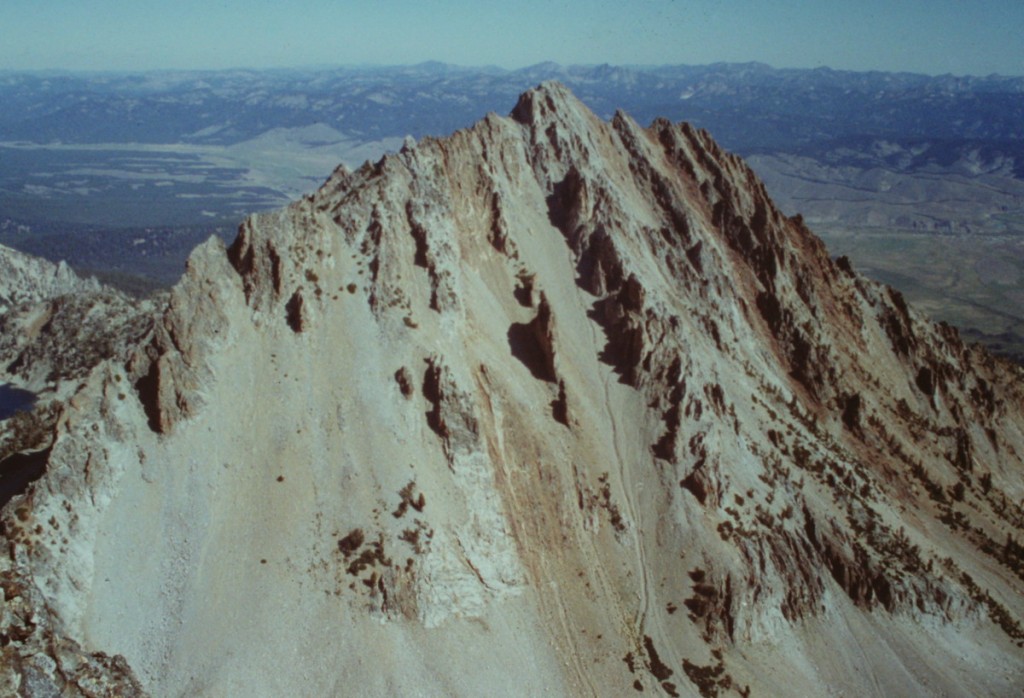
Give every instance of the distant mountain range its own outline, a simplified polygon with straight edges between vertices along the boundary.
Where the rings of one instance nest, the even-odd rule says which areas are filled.
[[[777,69],[758,63],[636,68],[608,66],[567,66],[545,63],[514,71],[424,63],[417,66],[315,70],[172,72],[137,74],[0,74],[0,140],[40,143],[161,143],[180,142],[229,145],[251,139],[273,128],[297,128],[320,122],[356,138],[439,135],[467,126],[482,113],[504,109],[510,97],[541,81],[556,78],[571,88],[603,119],[622,108],[642,122],[661,116],[707,128],[728,148],[745,155],[767,148],[793,149],[855,137],[880,137],[894,139],[980,140],[1021,146],[1024,117],[1024,78],[931,76],[902,73]]]

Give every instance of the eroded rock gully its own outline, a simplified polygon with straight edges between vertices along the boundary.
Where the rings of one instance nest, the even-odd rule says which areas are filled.
[[[619,695],[642,690],[669,695],[1010,694],[1022,682],[1024,600],[1024,405],[1021,370],[962,343],[954,329],[929,323],[892,290],[860,277],[845,259],[834,260],[800,219],[781,216],[747,166],[700,130],[659,120],[644,129],[623,113],[603,123],[557,83],[524,93],[508,119],[494,115],[445,139],[425,139],[353,172],[341,167],[315,192],[282,211],[251,217],[228,250],[212,240],[194,252],[184,280],[131,345],[92,366],[55,421],[44,476],[4,508],[2,574],[11,588],[39,590],[28,598],[37,620],[4,621],[5,685],[28,687],[35,661],[65,694],[304,694]],[[42,628],[76,653],[73,663],[33,640]],[[102,676],[93,693],[76,677]]]

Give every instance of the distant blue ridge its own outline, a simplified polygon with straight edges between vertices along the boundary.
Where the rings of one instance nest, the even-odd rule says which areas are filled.
[[[0,420],[5,420],[11,417],[17,412],[31,409],[37,399],[34,393],[5,384],[0,384]]]

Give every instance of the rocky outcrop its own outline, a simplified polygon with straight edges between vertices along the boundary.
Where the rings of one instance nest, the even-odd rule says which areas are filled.
[[[125,356],[151,330],[153,309],[150,304],[131,300],[115,292],[99,291],[61,295],[39,303],[23,305],[0,316],[0,362],[5,370],[0,374],[6,380],[39,390],[53,387],[63,382],[82,380],[96,365],[103,361]]]
[[[213,240],[195,252],[182,282],[133,350],[97,365],[56,423],[44,477],[2,510],[12,578],[37,584],[61,631],[91,652],[119,653],[151,693],[616,694],[642,689],[682,695],[823,694],[838,687],[857,695],[1007,693],[1016,687],[1024,642],[1023,509],[1024,399],[1020,370],[962,342],[952,328],[930,324],[895,293],[834,260],[801,220],[781,215],[750,170],[700,130],[660,120],[643,129],[623,113],[603,123],[557,83],[523,94],[509,118],[492,116],[445,139],[427,139],[352,172],[340,167],[316,192],[282,211],[250,217],[227,251]]]
[[[154,307],[152,303],[133,300],[114,290],[103,287],[94,279],[81,279],[63,262],[56,265],[0,246],[0,380],[36,391],[66,394],[62,387],[72,382],[78,383],[99,363],[127,355],[149,331]]]
[[[56,264],[25,254],[4,246],[0,245],[0,315],[22,304],[30,304],[73,293],[91,293],[100,291],[101,285],[94,279],[81,279],[63,262]]]
[[[176,422],[191,416],[202,404],[202,384],[212,379],[207,362],[207,354],[223,342],[228,331],[228,319],[221,308],[226,295],[237,291],[238,283],[227,263],[223,246],[217,238],[211,238],[191,255],[183,281],[172,291],[168,305],[145,338],[127,361],[128,378],[146,415],[150,429],[158,433],[167,433]],[[297,332],[302,330],[301,299],[297,307],[294,297],[285,304],[285,318],[288,326]]]
[[[43,598],[36,589],[26,585],[26,574],[5,568],[0,574],[0,601],[3,605],[0,625],[0,691],[9,696],[100,696],[132,698],[146,695],[124,658],[120,655],[111,657],[101,652],[85,652],[79,644],[56,630]]]

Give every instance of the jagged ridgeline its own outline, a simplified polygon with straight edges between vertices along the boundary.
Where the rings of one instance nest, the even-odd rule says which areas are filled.
[[[1011,695],[1023,685],[1024,622],[1024,402],[1020,370],[962,343],[952,328],[927,322],[890,289],[866,280],[828,252],[800,220],[781,216],[752,172],[702,131],[661,120],[644,129],[623,113],[604,123],[555,82],[524,93],[509,117],[492,116],[445,139],[427,139],[352,172],[339,168],[316,193],[281,211],[249,218],[228,250],[214,240],[196,250],[163,312],[143,339],[93,368],[55,421],[45,474],[3,509],[4,675],[8,687],[54,684],[70,696],[115,683],[155,695],[632,695]]]

